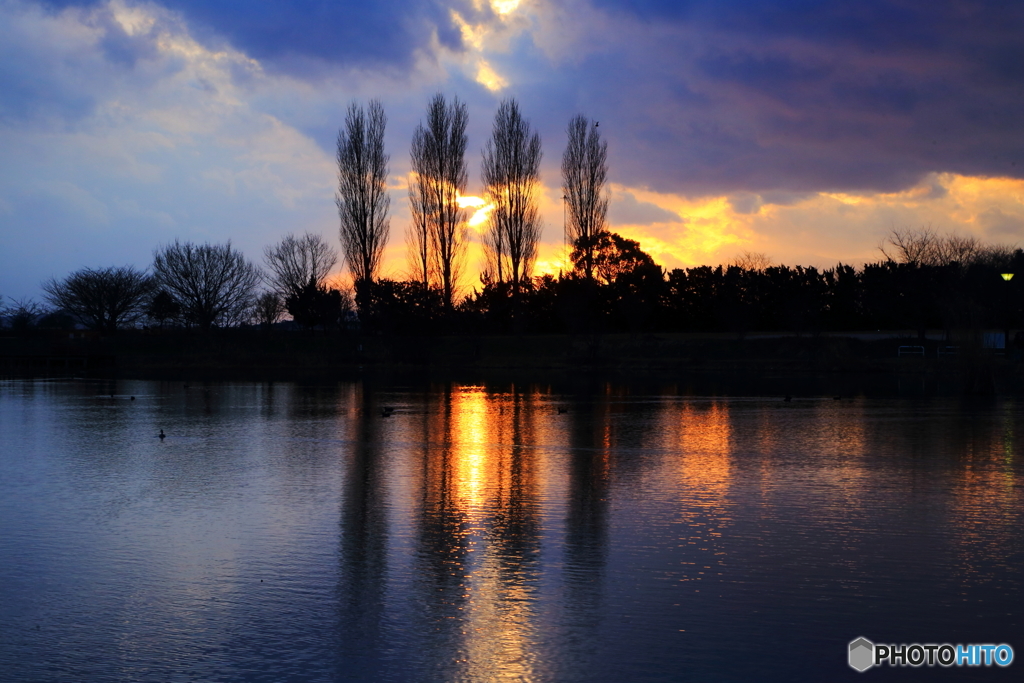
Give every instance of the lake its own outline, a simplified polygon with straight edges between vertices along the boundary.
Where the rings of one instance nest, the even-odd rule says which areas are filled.
[[[1024,403],[1017,397],[975,402],[956,398],[697,396],[684,387],[641,388],[592,382],[568,389],[541,385],[432,385],[240,383],[5,381],[0,383],[0,667],[4,681],[714,681],[1019,680],[1021,660],[1006,667],[874,667],[860,674],[847,665],[848,643],[862,636],[875,643],[1009,644],[1024,657]]]

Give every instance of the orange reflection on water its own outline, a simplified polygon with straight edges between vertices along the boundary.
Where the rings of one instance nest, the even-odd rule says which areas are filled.
[[[521,393],[493,394],[480,387],[453,388],[446,406],[436,415],[447,422],[442,429],[428,429],[432,433],[446,433],[442,448],[429,454],[425,486],[430,498],[447,498],[450,516],[461,521],[456,524],[462,531],[448,535],[452,550],[437,548],[435,552],[463,558],[457,567],[447,566],[461,575],[464,594],[461,662],[465,681],[534,680],[537,637],[535,594],[539,571],[540,527],[532,428],[536,396]]]
[[[722,573],[725,551],[721,544],[724,529],[730,522],[727,497],[731,485],[732,469],[731,459],[733,438],[728,403],[716,401],[709,404],[685,403],[677,409],[671,407],[664,412],[663,427],[667,449],[677,454],[671,460],[671,470],[665,478],[670,491],[679,498],[679,543],[688,548],[688,560],[682,563],[679,581],[683,583],[693,582],[697,593],[701,581]]]
[[[482,507],[485,501],[486,475],[492,472],[486,447],[489,439],[487,415],[488,405],[486,392],[473,388],[454,392],[451,398],[451,432],[453,480],[456,499],[467,514]]]
[[[953,502],[951,514],[956,536],[960,574],[967,576],[978,576],[981,566],[988,567],[990,572],[1000,565],[1006,566],[1005,552],[1020,535],[1019,520],[1020,511],[1024,506],[1024,498],[1015,473],[1016,445],[1012,423],[1008,419],[1002,427],[1002,435],[985,431],[978,433],[968,442],[964,458],[964,468],[953,483]]]
[[[732,432],[729,416],[729,408],[727,402],[714,402],[707,406],[684,404],[675,419],[671,421],[666,432],[674,448],[681,452],[677,462],[679,474],[696,503],[716,507],[720,500],[728,492],[731,474]]]

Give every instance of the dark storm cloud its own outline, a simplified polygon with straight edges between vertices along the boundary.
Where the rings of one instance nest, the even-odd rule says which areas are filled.
[[[937,2],[933,3],[881,2],[675,2],[595,0],[619,25],[634,24],[636,52],[590,56],[567,81],[598,91],[589,97],[607,102],[605,117],[620,119],[626,139],[614,149],[629,151],[614,160],[628,179],[665,191],[685,187],[690,192],[851,189],[888,190],[906,187],[932,171],[1021,177],[1024,167],[1024,40],[1024,3]]]
[[[450,8],[458,9],[463,16],[475,17],[471,2],[442,2],[438,0],[387,0],[330,2],[323,0],[262,0],[256,3],[245,0],[161,0],[160,4],[183,15],[189,23],[194,35],[227,38],[232,45],[259,59],[268,61],[270,66],[292,68],[308,59],[348,65],[409,66],[417,49],[427,46],[434,31],[440,43],[452,49],[461,49],[461,35],[450,15]],[[82,2],[51,0],[48,4],[55,7],[95,5],[97,0]]]

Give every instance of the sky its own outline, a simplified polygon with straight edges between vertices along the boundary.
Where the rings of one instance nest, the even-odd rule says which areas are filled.
[[[259,264],[265,248],[291,233],[315,232],[338,247],[335,142],[349,103],[381,99],[389,119],[385,144],[390,157],[391,233],[383,275],[405,277],[409,142],[432,94],[458,97],[469,105],[469,195],[481,194],[480,157],[500,101],[514,97],[543,140],[541,208],[544,230],[537,269],[556,271],[564,259],[560,166],[569,118],[580,113],[597,120],[609,148],[610,229],[636,240],[665,268],[726,263],[746,251],[765,253],[776,263],[828,267],[840,262],[858,265],[881,258],[877,247],[891,230],[928,228],[1002,244],[1024,244],[1024,3],[959,0],[383,0],[374,2],[175,0],[0,1],[0,296],[41,299],[40,283],[84,267],[149,266],[154,248],[176,240],[232,244]],[[467,263],[466,291],[476,283],[478,250],[474,244]]]

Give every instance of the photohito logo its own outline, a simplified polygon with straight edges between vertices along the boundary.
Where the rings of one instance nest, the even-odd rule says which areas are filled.
[[[886,663],[890,666],[932,666],[937,665],[945,667],[956,666],[1008,666],[1012,663],[1014,655],[1012,647],[1006,644],[988,644],[952,645],[947,643],[941,644],[876,644],[862,636],[848,643],[848,662],[851,667],[861,673],[872,667]]]

